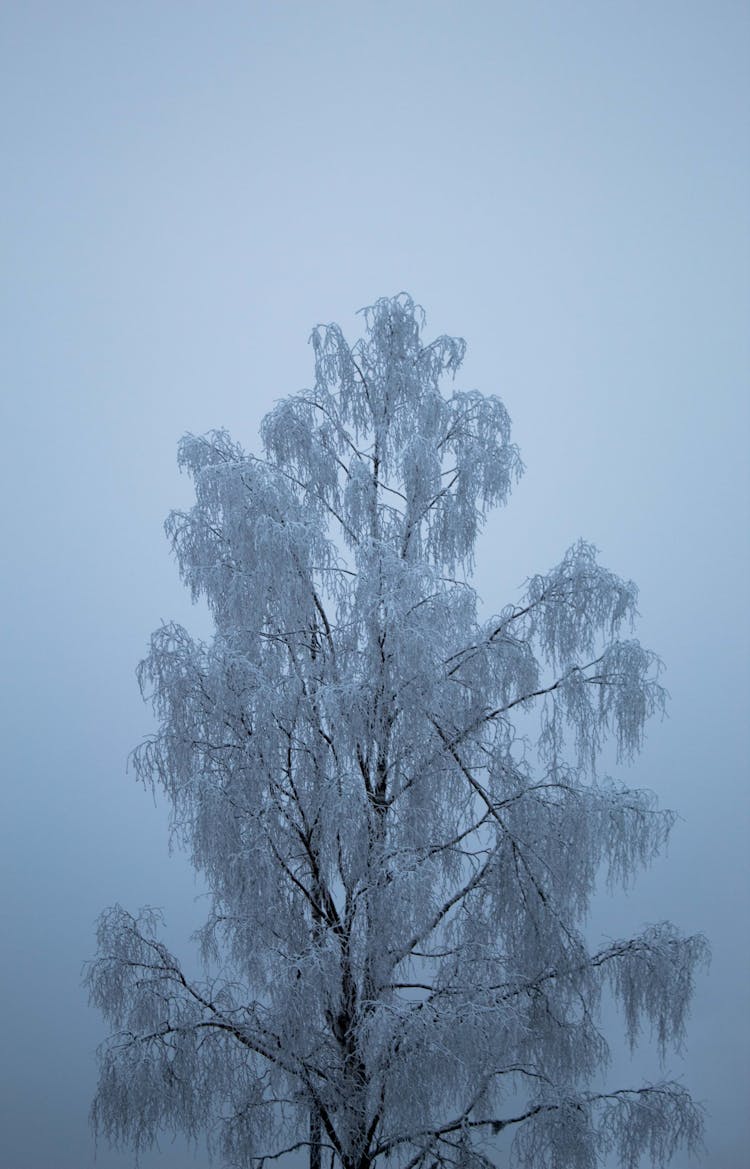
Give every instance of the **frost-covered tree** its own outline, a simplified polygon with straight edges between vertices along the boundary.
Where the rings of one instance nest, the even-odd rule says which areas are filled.
[[[313,1169],[487,1167],[497,1162],[497,1133],[511,1129],[516,1163],[535,1169],[589,1169],[610,1151],[628,1168],[646,1156],[659,1165],[700,1138],[700,1114],[682,1085],[672,1082],[603,1089],[608,1052],[598,1011],[605,987],[621,1003],[631,1043],[646,1022],[662,1047],[680,1042],[703,938],[682,936],[668,923],[592,950],[581,931],[598,874],[622,884],[663,847],[674,819],[648,794],[599,775],[600,750],[610,735],[625,759],[639,749],[645,720],[664,706],[656,657],[630,638],[637,589],[598,565],[592,546],[578,542],[552,571],[529,579],[523,597],[483,621],[469,580],[475,543],[488,507],[504,503],[522,467],[502,402],[475,392],[441,393],[440,380],[460,367],[465,343],[445,336],[423,344],[421,310],[404,294],[364,310],[365,337],[350,347],[337,325],[314,330],[314,387],[280,403],[262,423],[263,457],[248,456],[222,432],[182,439],[178,459],[195,481],[196,506],[166,524],[184,582],[210,606],[216,633],[204,644],[173,623],[155,632],[139,680],[152,697],[160,728],[136,753],[137,774],[167,794],[175,833],[206,880],[213,906],[201,938],[206,971],[193,978],[161,940],[158,913],[108,909],[98,925],[98,955],[86,975],[91,997],[115,1030],[103,1049],[93,1122],[108,1139],[143,1148],[163,1129],[201,1135],[224,1163],[245,1166],[303,1151]]]

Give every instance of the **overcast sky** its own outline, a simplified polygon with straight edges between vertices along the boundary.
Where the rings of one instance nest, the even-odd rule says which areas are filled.
[[[470,345],[462,383],[503,397],[528,469],[511,502],[486,528],[478,560],[478,588],[493,611],[514,598],[527,575],[550,568],[579,535],[598,544],[604,564],[641,585],[641,639],[666,659],[671,717],[650,730],[645,752],[622,778],[655,791],[682,814],[668,855],[625,897],[597,902],[591,929],[613,936],[664,917],[712,939],[714,966],[699,983],[685,1055],[667,1064],[707,1106],[707,1167],[737,1169],[748,1155],[748,1018],[749,559],[750,7],[732,0],[604,0],[256,2],[5,0],[0,8],[2,160],[2,701],[0,1169],[90,1169],[95,1155],[86,1117],[96,1078],[94,1049],[105,1033],[80,988],[81,963],[94,953],[94,919],[105,904],[162,905],[175,949],[201,917],[200,890],[182,856],[168,856],[165,811],[125,773],[127,753],[152,728],[133,676],[152,629],[164,618],[206,628],[180,587],[160,525],[169,509],[189,502],[189,486],[175,471],[175,442],[182,433],[224,426],[249,449],[257,448],[258,421],[275,400],[310,383],[310,326],[336,319],[354,338],[359,307],[405,288],[427,308],[429,333],[462,334]],[[168,1141],[143,1167],[202,1166]],[[662,1074],[648,1047],[624,1068],[633,1080]],[[97,1169],[126,1169],[133,1157],[99,1147]]]

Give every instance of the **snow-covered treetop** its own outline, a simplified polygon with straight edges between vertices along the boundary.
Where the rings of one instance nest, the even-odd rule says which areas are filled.
[[[163,1126],[207,1132],[227,1160],[241,1165],[306,1146],[314,1169],[327,1157],[345,1169],[368,1169],[380,1160],[413,1169],[434,1165],[485,1168],[492,1162],[492,1135],[512,1126],[520,1164],[588,1168],[612,1142],[629,1167],[644,1148],[658,1161],[699,1134],[699,1114],[678,1084],[596,1093],[586,1087],[608,1059],[596,1012],[606,982],[621,1002],[632,1042],[645,1019],[663,1045],[681,1040],[695,965],[706,955],[702,938],[683,939],[667,924],[590,953],[581,930],[598,875],[624,884],[662,848],[675,818],[657,809],[655,797],[598,775],[600,750],[612,735],[623,758],[639,750],[646,719],[663,708],[657,658],[632,638],[637,589],[598,565],[594,548],[580,540],[551,571],[530,577],[523,595],[481,622],[470,578],[475,544],[488,508],[505,503],[522,466],[503,403],[474,391],[442,391],[460,368],[465,342],[447,337],[422,342],[423,310],[403,293],[364,310],[365,338],[350,346],[336,324],[313,331],[314,386],[279,403],[262,424],[263,456],[246,455],[224,432],[182,439],[178,459],[196,484],[193,509],[171,515],[167,527],[184,581],[211,606],[216,635],[204,644],[173,623],[157,630],[139,676],[159,719],[159,730],[135,755],[140,776],[166,791],[176,832],[209,884],[214,906],[202,937],[210,978],[191,980],[158,938],[158,921],[112,909],[101,920],[99,958],[88,975],[93,999],[121,1032],[104,1053],[95,1117],[109,1137],[147,1144]]]

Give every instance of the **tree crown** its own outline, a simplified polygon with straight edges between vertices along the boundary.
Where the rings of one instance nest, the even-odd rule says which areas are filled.
[[[631,1043],[648,1020],[662,1048],[681,1039],[695,966],[707,953],[702,938],[682,938],[667,924],[591,952],[581,929],[602,864],[611,882],[625,882],[663,847],[674,819],[648,794],[598,775],[599,751],[612,735],[623,758],[638,750],[647,718],[664,707],[656,657],[630,636],[636,613],[636,588],[598,565],[594,548],[581,540],[551,572],[531,577],[522,598],[481,621],[470,579],[475,543],[488,509],[505,502],[522,467],[500,399],[440,387],[462,365],[464,341],[446,337],[422,342],[423,311],[404,293],[364,310],[365,337],[351,347],[336,324],[313,331],[314,386],[278,404],[262,423],[263,456],[248,456],[223,432],[181,440],[178,459],[195,481],[196,505],[169,518],[167,529],[184,581],[210,604],[216,634],[204,644],[173,623],[156,630],[139,679],[153,701],[160,728],[135,754],[138,774],[167,792],[175,830],[208,882],[214,904],[201,941],[212,976],[191,980],[159,939],[156,917],[108,910],[99,924],[100,955],[87,974],[92,997],[119,1031],[104,1051],[94,1119],[112,1139],[147,1144],[164,1125],[208,1136],[230,1163],[247,1164],[307,1147],[312,1169],[325,1157],[347,1169],[368,1169],[380,1160],[404,1167],[490,1165],[497,1133],[512,1128],[520,1165],[589,1167],[611,1146],[633,1167],[643,1150],[662,1163],[680,1142],[697,1142],[701,1118],[682,1086],[672,1083],[595,1093],[588,1086],[608,1060],[596,1010],[606,984],[622,1002]]]

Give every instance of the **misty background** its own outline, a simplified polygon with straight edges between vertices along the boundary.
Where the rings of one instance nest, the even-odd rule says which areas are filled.
[[[711,938],[714,965],[698,983],[687,1047],[666,1064],[707,1107],[705,1166],[738,1169],[747,1156],[750,1004],[748,918],[750,559],[750,332],[750,6],[733,0],[527,3],[431,0],[305,2],[5,0],[0,10],[2,174],[2,700],[0,1169],[89,1169],[95,1158],[86,1116],[96,1081],[95,1049],[105,1032],[79,986],[82,962],[94,955],[94,919],[107,904],[163,906],[169,945],[179,953],[206,908],[185,856],[169,853],[166,811],[125,772],[128,753],[153,727],[133,677],[152,629],[171,618],[205,633],[208,621],[182,590],[161,527],[169,509],[190,504],[189,484],[177,474],[174,446],[181,433],[225,426],[246,448],[258,450],[258,422],[274,401],[311,382],[310,327],[336,319],[354,340],[359,307],[406,288],[427,309],[427,335],[461,334],[470,346],[459,384],[504,398],[527,469],[507,508],[493,514],[481,540],[475,581],[488,611],[514,600],[527,575],[550,568],[579,535],[598,545],[604,565],[641,586],[639,638],[665,658],[670,717],[651,726],[643,756],[618,775],[681,812],[668,854],[625,895],[597,900],[591,934],[617,936],[662,917]],[[615,1044],[612,1083],[662,1076],[648,1043],[632,1057]],[[167,1137],[143,1169],[205,1164]],[[98,1169],[126,1169],[134,1158],[99,1145]]]

